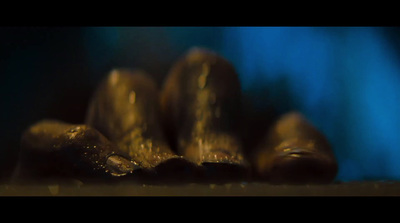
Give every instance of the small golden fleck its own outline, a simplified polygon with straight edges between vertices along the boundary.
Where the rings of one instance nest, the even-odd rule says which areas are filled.
[[[113,86],[117,84],[115,83],[117,83],[119,78],[119,74],[117,70],[113,70],[111,73],[111,78],[110,76],[111,80],[111,83]]]
[[[200,75],[202,76],[199,76],[198,81],[198,86],[201,90],[202,89],[204,88],[206,84],[206,80],[207,76],[203,75]]]
[[[202,89],[206,86],[207,78],[207,77],[209,73],[210,67],[209,69],[209,64],[207,63],[203,63],[202,66],[202,72],[199,77],[198,80],[198,86],[201,90]]]
[[[202,66],[202,75],[208,75],[210,70],[210,67],[208,63],[203,63]]]
[[[129,102],[132,104],[134,104],[136,100],[136,95],[135,91],[131,91],[129,95]]]

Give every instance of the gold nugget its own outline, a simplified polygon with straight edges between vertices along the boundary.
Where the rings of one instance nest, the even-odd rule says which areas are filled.
[[[109,176],[122,176],[139,168],[125,156],[111,142],[95,129],[83,124],[79,125],[71,124],[56,120],[43,120],[34,124],[24,131],[21,138],[21,148],[18,165],[15,174],[15,179],[21,180],[30,179],[71,178],[82,180],[89,180]]]
[[[338,166],[333,153],[327,139],[298,112],[291,112],[284,115],[272,126],[262,142],[258,147],[252,159],[255,169],[259,176],[273,183],[288,183],[292,184],[305,183],[328,183],[334,180],[337,173]]]
[[[190,173],[193,164],[171,151],[169,144],[166,141],[160,124],[159,103],[159,93],[155,83],[145,72],[140,70],[114,69],[99,85],[90,103],[86,119],[87,124],[93,126],[101,132],[113,142],[142,168],[150,172],[154,172],[159,175],[169,175],[172,177],[183,176]]]
[[[241,91],[238,77],[232,65],[225,59],[213,52],[199,48],[193,48],[173,65],[164,84],[161,96],[161,106],[165,128],[172,145],[177,149],[178,153],[197,164],[206,167],[206,175],[211,176],[225,177],[243,175],[247,165],[242,153],[242,143],[239,136],[241,112]]]

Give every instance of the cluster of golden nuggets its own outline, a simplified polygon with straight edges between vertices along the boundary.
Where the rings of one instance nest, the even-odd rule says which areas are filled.
[[[160,93],[155,83],[143,70],[115,69],[100,83],[91,99],[84,124],[71,124],[56,120],[43,120],[29,127],[22,135],[19,162],[14,175],[16,180],[77,179],[88,182],[95,181],[151,179],[164,182],[168,181],[225,180],[262,180],[274,183],[328,183],[333,181],[337,172],[337,164],[328,142],[322,134],[297,112],[291,112],[280,117],[269,129],[252,152],[247,154],[242,141],[242,98],[238,76],[233,66],[225,59],[213,52],[202,48],[193,48],[175,63],[171,68]]]

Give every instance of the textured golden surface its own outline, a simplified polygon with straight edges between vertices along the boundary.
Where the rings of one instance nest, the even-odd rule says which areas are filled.
[[[336,175],[338,167],[332,150],[326,138],[298,112],[289,112],[278,119],[272,126],[254,153],[252,162],[258,175],[263,178],[265,178],[272,182],[287,183],[307,183],[311,182],[328,183],[333,181]]]
[[[241,116],[241,90],[237,74],[233,66],[226,60],[214,52],[200,48],[194,48],[189,51],[172,66],[164,84],[161,94],[161,109],[167,133],[178,153],[193,162],[206,167],[210,174],[218,173],[221,167],[228,170],[230,165],[235,168],[229,171],[236,172],[241,168],[246,169],[247,163],[243,156],[242,143],[239,135]]]
[[[85,123],[92,126],[100,131],[122,151],[127,154],[136,163],[142,168],[149,171],[155,171],[161,164],[166,170],[169,165],[175,166],[171,170],[179,171],[183,172],[187,169],[193,168],[194,165],[172,151],[166,140],[162,131],[159,113],[159,92],[153,79],[143,71],[139,70],[119,69],[114,69],[110,73],[99,85],[95,92],[89,105]]]
[[[41,120],[25,130],[21,138],[21,146],[20,159],[14,175],[14,179],[50,177],[67,177],[88,178],[105,177],[109,175],[124,175],[131,170],[135,169],[133,163],[126,159],[112,143],[97,130],[89,126],[81,124],[79,125],[66,123],[58,120]]]
[[[336,160],[327,141],[322,134],[298,113],[289,113],[282,116],[265,135],[260,135],[261,143],[249,159],[249,146],[244,146],[242,93],[238,76],[233,66],[226,59],[212,51],[200,48],[192,48],[172,66],[160,93],[154,81],[144,70],[114,69],[100,82],[89,103],[85,124],[73,125],[59,121],[46,120],[30,126],[22,138],[22,148],[19,163],[20,170],[50,178],[66,177],[67,182],[73,179],[82,180],[81,175],[85,176],[97,172],[99,182],[106,182],[102,175],[113,176],[112,182],[135,182],[133,178],[141,178],[160,183],[175,182],[184,184],[194,179],[202,183],[218,183],[230,181],[259,181],[275,183],[331,183],[337,172]]]

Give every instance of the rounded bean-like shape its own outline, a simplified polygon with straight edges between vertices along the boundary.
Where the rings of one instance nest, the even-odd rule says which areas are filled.
[[[93,126],[101,132],[113,142],[133,160],[141,167],[149,172],[153,172],[159,175],[181,176],[191,172],[189,171],[195,166],[186,159],[172,151],[164,136],[160,121],[159,98],[159,92],[154,80],[142,70],[118,69],[114,69],[110,73],[99,85],[94,94],[90,103],[86,119],[87,124]]]
[[[161,107],[164,125],[169,138],[175,149],[186,158],[199,165],[206,167],[206,174],[215,176],[242,175],[246,172],[247,163],[243,157],[241,140],[239,135],[241,114],[241,92],[239,80],[236,72],[232,65],[225,59],[214,52],[200,48],[194,48],[189,51],[172,66],[163,87],[161,95]]]
[[[310,122],[306,120],[304,116],[297,112],[289,112],[281,117],[273,124],[268,132],[253,154],[252,162],[259,177],[267,179],[272,183],[287,183],[291,184],[314,183],[328,183],[333,181],[337,173],[338,166],[334,154],[328,141],[323,134],[316,129]]]
[[[71,124],[56,120],[42,120],[27,128],[23,133],[21,139],[21,149],[19,157],[19,162],[16,169],[14,178],[22,180],[28,179],[75,178],[75,179],[84,180],[113,176],[123,176],[139,167],[122,153],[105,137],[97,130],[89,126],[81,124]]]

